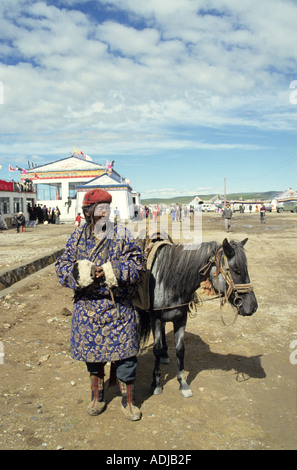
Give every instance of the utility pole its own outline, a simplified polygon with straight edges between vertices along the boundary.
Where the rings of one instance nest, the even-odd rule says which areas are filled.
[[[226,177],[224,177],[224,208],[226,204]]]

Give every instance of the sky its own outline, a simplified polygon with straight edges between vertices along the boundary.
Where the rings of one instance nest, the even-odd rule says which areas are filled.
[[[213,194],[223,193],[225,179],[227,193],[245,192],[297,190],[297,148],[296,144],[297,116],[297,2],[293,0],[99,0],[62,0],[54,1],[0,0],[0,166],[0,179],[9,179],[8,165],[28,168],[28,161],[38,166],[70,156],[75,147],[101,164],[114,160],[116,172],[130,180],[132,188],[141,193],[142,198]],[[17,180],[20,172],[9,175]]]

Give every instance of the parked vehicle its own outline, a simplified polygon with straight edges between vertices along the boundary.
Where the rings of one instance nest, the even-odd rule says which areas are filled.
[[[201,208],[202,212],[208,212],[210,209],[211,204],[201,204]]]
[[[278,213],[281,213],[285,211],[289,211],[293,213],[297,213],[297,201],[287,201],[281,204],[277,205],[276,209]]]
[[[272,212],[272,204],[265,204],[266,210],[266,211],[271,212]]]

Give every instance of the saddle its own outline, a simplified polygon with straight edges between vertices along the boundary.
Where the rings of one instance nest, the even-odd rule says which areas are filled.
[[[136,239],[136,243],[140,246],[146,257],[146,271],[140,284],[138,288],[133,297],[133,303],[135,308],[146,311],[150,311],[150,303],[149,284],[151,269],[156,255],[158,250],[163,246],[167,244],[172,245],[173,241],[169,235],[162,230],[153,231],[153,230],[142,229],[139,233]]]

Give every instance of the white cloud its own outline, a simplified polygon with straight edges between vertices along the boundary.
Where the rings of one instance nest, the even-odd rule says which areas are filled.
[[[1,23],[0,79],[4,86],[5,101],[0,110],[0,124],[3,134],[14,134],[15,147],[6,145],[7,139],[1,139],[0,150],[14,152],[28,142],[28,152],[42,154],[42,146],[51,143],[51,148],[64,150],[79,137],[89,145],[88,153],[100,146],[99,153],[136,152],[140,150],[145,154],[164,149],[231,149],[258,150],[259,145],[248,142],[207,142],[200,139],[199,130],[202,126],[220,129],[247,126],[251,129],[293,129],[294,117],[290,107],[287,74],[294,70],[296,57],[296,5],[290,0],[267,2],[224,0],[219,4],[213,1],[167,0],[102,0],[96,5],[105,4],[106,8],[124,8],[131,20],[130,24],[113,18],[103,21],[95,10],[93,16],[74,9],[68,10],[67,6],[77,7],[88,2],[60,1],[51,6],[43,2],[28,2],[24,0],[3,0],[0,7]],[[195,129],[190,137],[183,136],[180,127]],[[207,9],[219,9],[217,14],[206,14]],[[172,137],[178,126],[180,130]]]

